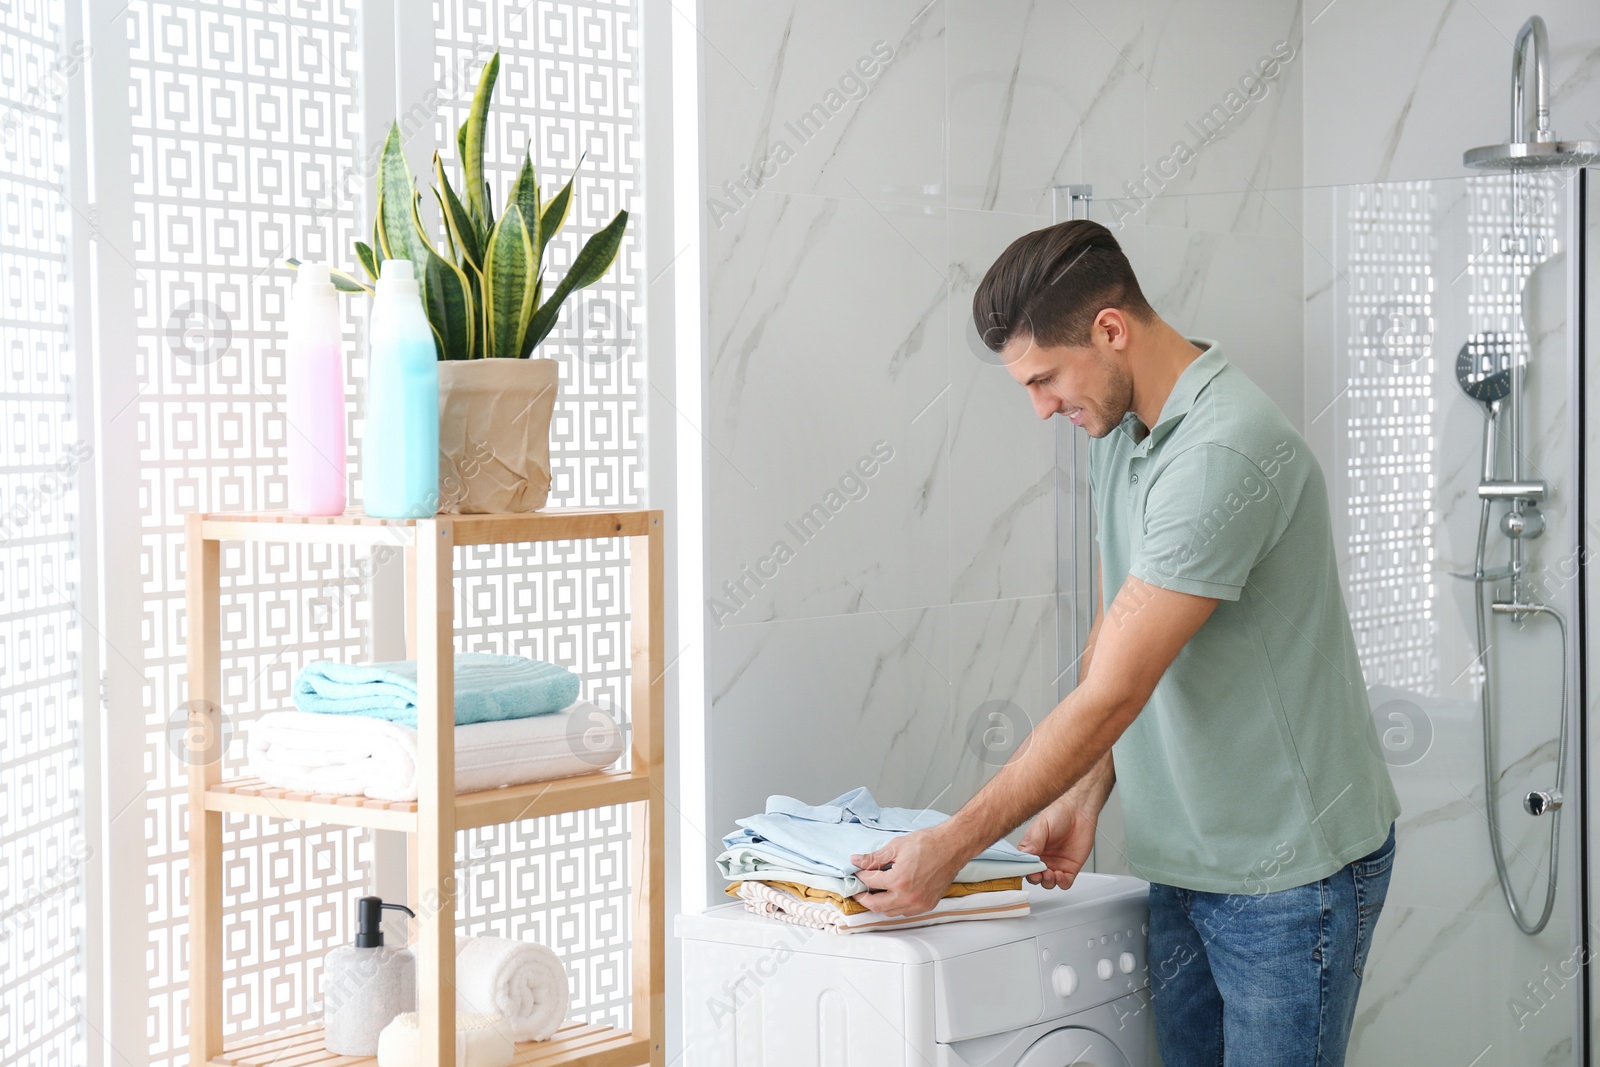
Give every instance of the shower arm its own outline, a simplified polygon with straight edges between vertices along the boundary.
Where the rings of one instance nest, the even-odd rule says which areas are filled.
[[[1542,142],[1556,140],[1550,129],[1547,62],[1548,50],[1546,28],[1542,17],[1535,15],[1528,18],[1519,31],[1514,44],[1512,72],[1512,109],[1510,142],[1515,143],[1526,143],[1526,109],[1524,83],[1525,54],[1531,38],[1533,57],[1535,127],[1532,140]]]

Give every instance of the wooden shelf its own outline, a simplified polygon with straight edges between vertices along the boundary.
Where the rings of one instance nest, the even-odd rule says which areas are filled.
[[[665,990],[664,642],[664,555],[661,511],[641,509],[557,509],[529,514],[437,516],[416,520],[379,520],[356,512],[312,519],[283,512],[189,514],[186,523],[189,724],[193,738],[222,737],[221,541],[333,543],[404,548],[407,656],[418,663],[418,802],[390,802],[288,791],[251,779],[223,780],[218,746],[200,749],[188,770],[190,886],[189,953],[190,1064],[218,1067],[318,1067],[375,1065],[375,1058],[329,1056],[323,1049],[320,1028],[302,1029],[228,1046],[223,1039],[223,813],[399,830],[408,834],[408,897],[419,906],[411,947],[416,955],[421,1062],[436,1067],[451,1064],[454,1049],[455,843],[458,830],[623,803],[631,804],[630,870],[633,894],[632,1032],[568,1022],[551,1042],[519,1044],[518,1065],[664,1066]],[[471,793],[454,793],[454,548],[461,545],[602,539],[629,537],[630,591],[631,771],[614,770]]]
[[[338,516],[317,517],[299,516],[286,511],[230,512],[204,513],[199,518],[203,537],[210,540],[407,546],[414,543],[417,521],[435,521],[452,527],[454,545],[539,542],[646,535],[653,526],[659,528],[660,512],[643,509],[554,508],[525,514],[437,515],[430,520],[389,519],[370,517],[355,509]]]
[[[650,1062],[649,1042],[626,1031],[569,1020],[549,1041],[517,1043],[516,1067],[555,1067],[568,1064],[582,1064],[586,1067],[621,1067]],[[209,1061],[208,1067],[376,1067],[376,1057],[337,1056],[324,1050],[321,1027],[312,1026],[247,1040],[225,1047],[223,1052]]]
[[[650,789],[649,776],[621,770],[606,771],[455,795],[455,829],[460,830],[647,799]],[[211,811],[245,813],[281,819],[410,832],[417,831],[417,801],[388,801],[359,796],[308,793],[273,786],[256,777],[227,780],[206,790],[206,808]]]

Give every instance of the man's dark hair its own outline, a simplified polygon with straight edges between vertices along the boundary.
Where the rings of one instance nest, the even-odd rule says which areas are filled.
[[[987,271],[973,298],[973,317],[979,335],[990,349],[999,352],[1012,338],[1030,336],[1040,345],[1081,347],[1090,343],[1092,322],[1101,310],[1114,307],[1146,323],[1155,317],[1117,240],[1105,226],[1088,220],[1071,220],[1026,234],[1012,243]]]

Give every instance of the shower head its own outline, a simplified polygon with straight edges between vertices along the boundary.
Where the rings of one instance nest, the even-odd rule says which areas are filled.
[[[1456,362],[1456,375],[1458,383],[1466,395],[1472,399],[1492,407],[1508,396],[1510,389],[1510,374],[1514,353],[1511,336],[1500,332],[1490,331],[1474,335],[1460,348]]]
[[[1464,166],[1481,169],[1519,171],[1589,166],[1600,160],[1600,141],[1560,141],[1550,127],[1547,66],[1548,47],[1545,24],[1540,16],[1531,16],[1521,27],[1513,47],[1511,119],[1511,131],[1507,143],[1477,147],[1463,154]],[[1533,125],[1531,137],[1526,131],[1529,116],[1524,87],[1525,58],[1531,44],[1533,91],[1532,97]]]
[[[1463,153],[1464,166],[1480,169],[1508,171],[1543,170],[1590,166],[1600,162],[1600,141],[1536,141],[1532,142],[1511,142],[1474,148]]]

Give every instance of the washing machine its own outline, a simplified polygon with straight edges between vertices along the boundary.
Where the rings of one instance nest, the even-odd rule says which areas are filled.
[[[1158,1067],[1147,975],[1148,884],[1136,879],[1085,873],[1066,892],[1028,885],[1030,915],[904,930],[842,935],[799,927],[747,912],[739,902],[676,917],[675,931],[683,941],[685,1067]]]

